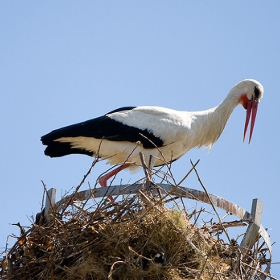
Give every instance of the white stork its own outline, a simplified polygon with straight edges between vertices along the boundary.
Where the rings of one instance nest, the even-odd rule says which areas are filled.
[[[104,187],[107,185],[107,180],[123,169],[127,168],[133,170],[141,165],[139,154],[141,151],[145,160],[151,163],[151,166],[159,166],[178,159],[194,147],[200,147],[204,146],[210,148],[217,140],[220,136],[234,108],[240,103],[247,111],[244,130],[243,142],[245,140],[248,124],[251,117],[251,124],[249,138],[250,143],[252,135],[259,102],[263,96],[263,86],[256,80],[248,79],[240,82],[233,87],[227,96],[218,106],[208,110],[195,112],[180,111],[154,106],[125,107],[114,110],[103,116],[80,123],[61,128],[53,131],[41,138],[42,143],[47,146],[45,150],[45,155],[52,157],[59,157],[71,154],[85,154],[91,156],[107,159],[109,164],[116,164],[121,165],[112,171],[99,178],[100,185]]]

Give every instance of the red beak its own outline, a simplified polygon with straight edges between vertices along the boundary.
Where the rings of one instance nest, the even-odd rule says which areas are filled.
[[[253,132],[255,122],[258,106],[258,101],[256,101],[252,99],[247,101],[247,109],[245,125],[244,129],[244,133],[243,142],[244,142],[246,135],[247,130],[250,119],[251,117],[251,123],[249,139],[249,143],[250,143]]]

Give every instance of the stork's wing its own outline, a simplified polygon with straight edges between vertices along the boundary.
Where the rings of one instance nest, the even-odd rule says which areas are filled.
[[[154,148],[155,146],[160,147],[163,145],[163,141],[159,138],[155,136],[149,131],[146,129],[140,129],[134,126],[127,125],[122,122],[112,119],[114,113],[133,110],[136,107],[124,107],[116,110],[112,111],[105,115],[100,117],[83,122],[58,129],[51,132],[41,137],[42,144],[47,145],[45,152],[45,154],[53,157],[57,157],[75,153],[88,155],[92,156],[94,153],[86,149],[78,148],[73,148],[71,145],[71,141],[67,142],[59,142],[59,138],[69,138],[82,137],[98,139],[105,139],[111,141],[128,141],[134,143],[141,142],[144,148]]]

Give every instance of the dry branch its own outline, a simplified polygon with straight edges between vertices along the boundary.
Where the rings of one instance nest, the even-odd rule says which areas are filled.
[[[211,232],[225,229],[231,226],[242,226],[243,222],[226,223],[220,218],[213,204],[212,206],[217,216],[218,222],[209,227],[197,227],[197,220],[199,216],[206,212],[202,209],[195,210],[189,215],[181,196],[175,197],[168,193],[160,194],[160,186],[151,182],[149,167],[142,163],[146,170],[147,179],[151,186],[159,189],[159,195],[146,189],[146,180],[143,180],[143,188],[138,194],[123,196],[121,201],[117,203],[111,203],[107,201],[106,197],[102,199],[90,198],[85,202],[78,201],[79,196],[77,192],[94,166],[95,161],[72,195],[66,196],[59,208],[51,207],[51,214],[52,218],[49,223],[33,224],[31,228],[19,236],[13,247],[6,251],[0,265],[0,279],[53,279],[67,279],[126,280],[141,279],[148,280],[161,279],[169,280],[200,279],[207,280],[242,279],[247,280],[252,278],[254,274],[260,277],[275,279],[261,270],[261,265],[268,261],[260,253],[266,251],[263,244],[256,246],[252,255],[244,256],[237,243],[228,236],[229,242],[224,242],[211,236]],[[196,169],[197,162],[188,173],[194,170],[205,191]],[[196,215],[197,219],[192,223],[190,218]]]

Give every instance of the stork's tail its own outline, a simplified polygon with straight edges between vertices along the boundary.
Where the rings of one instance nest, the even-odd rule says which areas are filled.
[[[59,138],[64,137],[72,137],[73,135],[71,131],[70,127],[66,127],[56,130],[55,130],[41,137],[42,144],[47,146],[44,152],[46,156],[55,157],[61,157],[66,155],[75,154],[83,154],[91,156],[93,156],[94,152],[79,148],[74,148],[71,143],[72,142],[61,142],[60,143]]]

